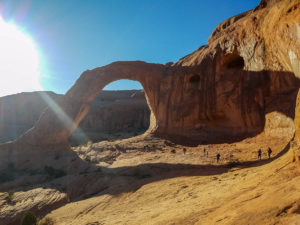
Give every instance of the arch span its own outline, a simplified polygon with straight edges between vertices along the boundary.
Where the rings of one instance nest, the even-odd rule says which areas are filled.
[[[69,138],[70,146],[76,146],[86,144],[90,141],[94,142],[99,142],[105,140],[111,140],[129,138],[142,135],[148,130],[150,122],[150,110],[146,100],[145,93],[139,81],[126,80],[122,79],[108,84],[103,90],[90,104],[90,110]]]
[[[151,113],[150,125],[148,131],[151,132],[157,126],[155,105],[157,100],[155,91],[157,86],[159,86],[160,78],[164,75],[165,66],[160,64],[154,64],[137,61],[132,62],[117,62],[95,69],[85,71],[76,82],[74,86],[67,92],[63,98],[51,105],[42,115],[34,127],[17,140],[17,142],[24,142],[33,145],[56,145],[67,144],[70,135],[85,116],[90,108],[90,104],[106,85],[117,80],[124,79],[139,81],[144,88],[145,94]]]

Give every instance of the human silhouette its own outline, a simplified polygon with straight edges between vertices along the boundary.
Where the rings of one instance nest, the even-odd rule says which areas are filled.
[[[183,153],[186,154],[186,150],[187,152],[186,148],[183,148]]]
[[[219,152],[216,156],[217,160],[217,163],[219,163],[220,158],[220,154]]]
[[[268,149],[268,154],[269,160],[271,157],[271,155],[272,151],[270,147]]]
[[[258,159],[262,160],[261,159],[262,150],[260,148],[258,151]]]
[[[203,151],[205,157],[206,154],[206,149],[204,147]]]

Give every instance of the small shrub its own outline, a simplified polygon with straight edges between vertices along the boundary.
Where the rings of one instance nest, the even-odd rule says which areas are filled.
[[[58,178],[66,175],[66,172],[62,170],[56,169],[50,166],[45,166],[44,169],[45,174],[46,174],[51,177]]]
[[[37,218],[34,213],[33,213],[30,211],[26,211],[23,215],[21,222],[21,225],[37,225]]]
[[[109,164],[113,164],[113,163],[115,160],[113,156],[108,156],[110,155],[104,157],[99,161],[104,162]]]
[[[87,143],[87,146],[91,146],[93,143],[90,139]]]
[[[112,142],[116,141],[116,139],[110,138],[107,139],[108,142]]]
[[[84,161],[91,162],[91,157],[90,156],[86,156],[85,159],[86,160]]]
[[[43,218],[43,219],[39,221],[38,225],[54,225],[54,223],[53,219],[49,217],[47,217]]]
[[[120,145],[116,144],[115,143],[115,148],[118,150],[122,150],[122,147]]]
[[[171,153],[175,153],[174,154],[177,152],[175,151],[177,150],[173,149],[172,148]]]
[[[91,163],[97,164],[98,162],[97,158],[93,158],[91,161]]]
[[[15,192],[15,190],[9,190],[7,193],[6,199],[9,201],[12,201],[13,196]]]

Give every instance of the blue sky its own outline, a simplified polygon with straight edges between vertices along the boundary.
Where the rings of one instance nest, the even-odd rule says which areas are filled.
[[[182,1],[170,0],[64,0],[0,0],[4,21],[12,21],[29,34],[34,41],[39,51],[42,74],[42,85],[45,90],[50,90],[60,93],[64,93],[72,86],[83,71],[105,65],[114,61],[125,60],[139,60],[158,63],[175,62],[180,58],[190,53],[206,43],[213,29],[221,22],[230,17],[253,8],[258,4],[260,0],[216,0],[212,1],[202,0],[188,0]],[[105,89],[137,89],[141,87],[138,83],[124,80],[112,83]]]

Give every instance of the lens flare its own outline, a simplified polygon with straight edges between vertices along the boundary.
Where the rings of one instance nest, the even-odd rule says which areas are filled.
[[[24,33],[14,25],[9,23],[4,22],[0,16],[0,96],[8,95],[26,91],[33,91],[42,90],[40,83],[39,60],[39,55],[37,51],[33,42],[29,36]]]

